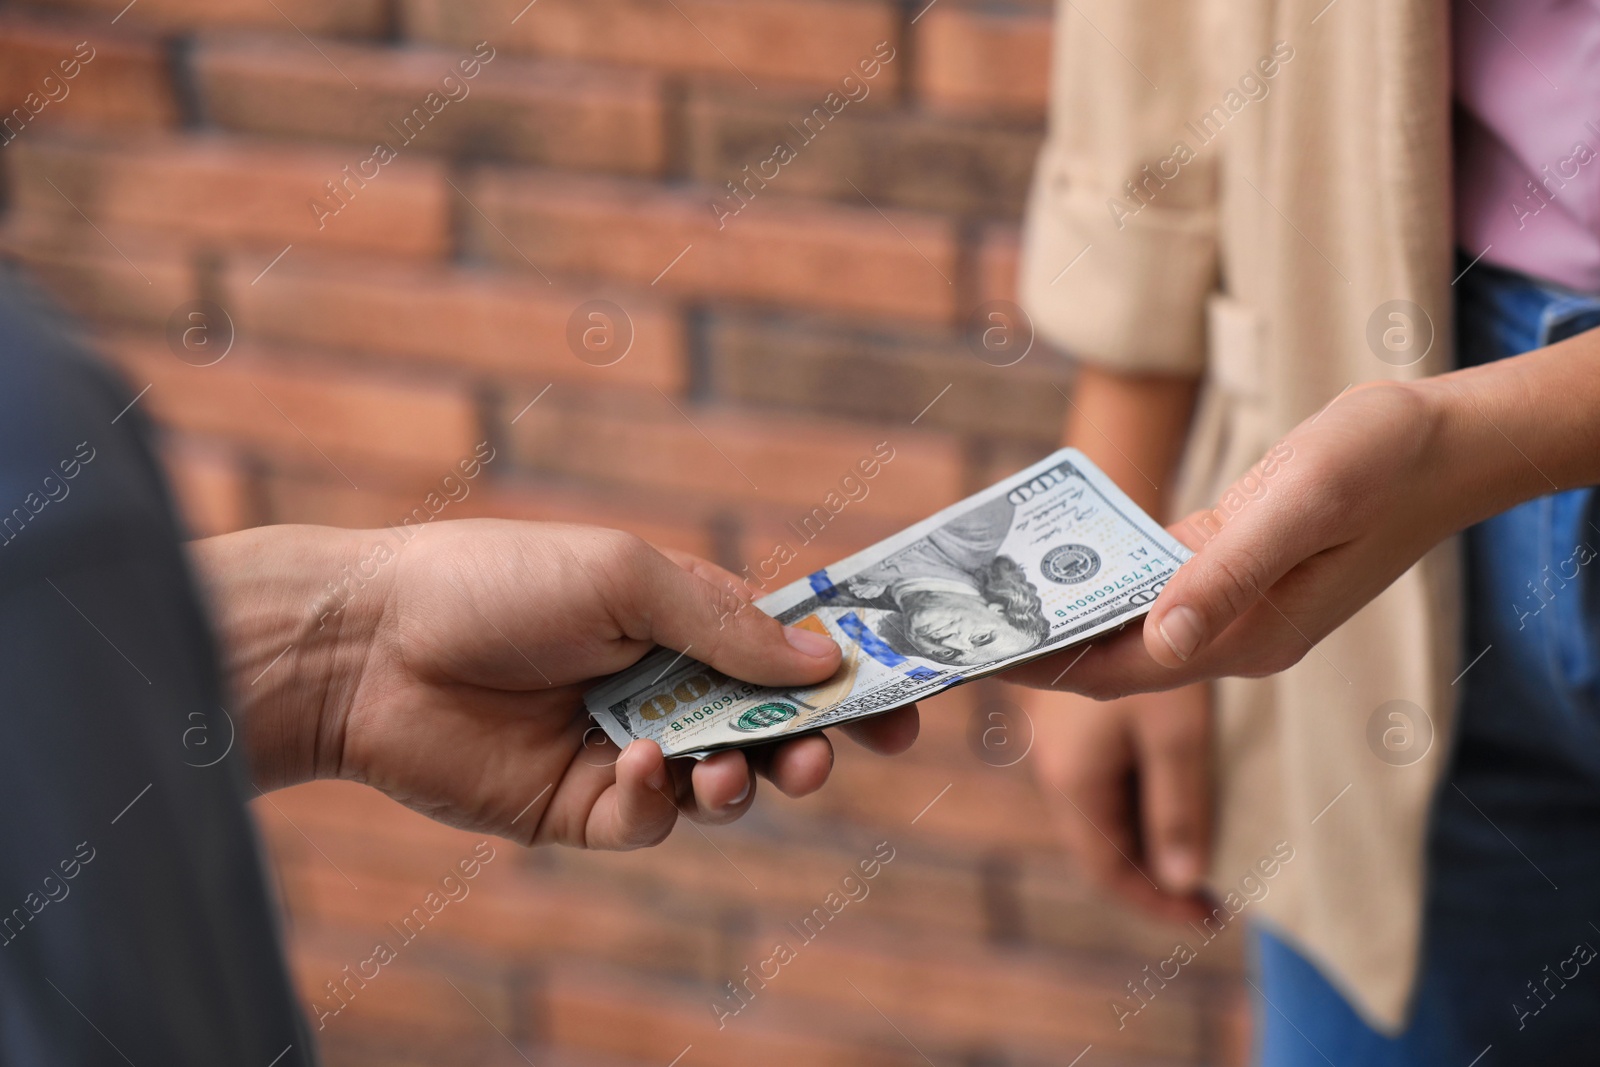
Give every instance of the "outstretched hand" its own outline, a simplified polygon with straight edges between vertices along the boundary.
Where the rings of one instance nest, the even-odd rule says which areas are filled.
[[[630,665],[657,644],[684,652],[731,676],[765,685],[811,685],[828,677],[839,665],[839,648],[823,636],[787,627],[743,603],[745,587],[730,573],[689,555],[666,555],[634,536],[594,528],[494,520],[468,520],[421,527],[329,621],[304,606],[364,545],[395,540],[390,533],[273,526],[200,542],[194,551],[216,611],[231,673],[248,699],[245,722],[254,776],[263,789],[319,776],[360,780],[443,822],[531,843],[622,849],[654,844],[668,835],[680,811],[702,822],[725,822],[741,816],[754,800],[756,773],[793,797],[819,789],[832,767],[832,744],[819,733],[756,749],[721,753],[703,761],[665,760],[656,744],[638,740],[621,752],[592,725],[580,696],[596,680]],[[908,748],[917,734],[917,710],[908,708],[856,724],[851,736],[886,755]],[[291,650],[254,685],[247,684],[286,643]]]
[[[1196,553],[1169,581],[1140,628],[1129,627],[1099,641],[1082,659],[1059,686],[1103,700],[1226,676],[1263,676],[1284,670],[1389,585],[1437,543],[1488,512],[1469,482],[1475,476],[1470,459],[1448,444],[1456,425],[1437,388],[1374,382],[1351,390],[1284,438],[1212,508],[1196,513],[1168,530]],[[1008,674],[1009,681],[1047,687],[1062,673],[1058,654]]]

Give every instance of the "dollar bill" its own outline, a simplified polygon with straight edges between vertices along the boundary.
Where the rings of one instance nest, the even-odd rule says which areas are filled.
[[[798,689],[760,687],[733,679],[679,652],[661,648],[585,693],[586,708],[619,747],[641,737],[656,741],[668,756],[703,757],[721,749],[762,743],[880,713],[1083,642],[1143,615],[1189,552],[1129,499],[1080,452],[1067,448],[928,519],[756,601],[756,607],[785,623],[828,635],[840,645],[844,661],[834,676],[819,685]]]

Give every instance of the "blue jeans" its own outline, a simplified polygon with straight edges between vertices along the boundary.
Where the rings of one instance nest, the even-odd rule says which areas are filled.
[[[1463,667],[1481,654],[1462,677],[1457,741],[1432,816],[1422,965],[1412,1020],[1404,1034],[1391,1039],[1370,1030],[1308,960],[1266,930],[1255,931],[1257,1057],[1263,1067],[1399,1067],[1600,1064],[1600,844],[1600,517],[1593,488],[1536,499],[1472,528],[1466,534],[1467,633]],[[1574,294],[1480,263],[1457,282],[1460,364],[1477,365],[1550,344],[1600,325],[1600,298]]]

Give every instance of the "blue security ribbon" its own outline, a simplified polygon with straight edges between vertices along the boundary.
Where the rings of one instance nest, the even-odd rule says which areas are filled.
[[[824,600],[832,600],[838,595],[838,591],[827,574],[825,568],[808,576],[808,581],[817,596]]]
[[[851,612],[838,619],[837,624],[841,630],[854,639],[869,656],[886,666],[897,667],[908,662],[906,658],[898,653],[869,628],[855,613]]]

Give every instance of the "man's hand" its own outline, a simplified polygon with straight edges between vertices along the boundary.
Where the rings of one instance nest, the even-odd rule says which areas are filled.
[[[1035,769],[1047,803],[1051,805],[1062,838],[1088,881],[1113,897],[1163,920],[1183,921],[1202,917],[1209,912],[1198,892],[1209,858],[1212,817],[1209,687],[1200,685],[1161,694],[1141,695],[1102,704],[1070,693],[1026,699],[1035,732]]]
[[[666,761],[654,743],[636,742],[621,753],[592,726],[580,696],[595,680],[628,666],[657,644],[685,652],[732,676],[767,685],[810,685],[828,677],[840,663],[836,644],[811,632],[786,628],[745,602],[746,590],[734,576],[692,556],[669,558],[634,536],[594,528],[475,519],[397,531],[348,531],[314,527],[266,527],[198,542],[193,554],[213,609],[234,692],[241,696],[253,778],[263,790],[323,776],[362,781],[443,822],[520,841],[618,849],[654,844],[667,836],[680,809],[701,821],[725,822],[741,815],[755,798],[751,766],[790,796],[807,794],[824,783],[833,762],[830,742],[818,733],[759,750],[723,753],[694,765]],[[916,710],[911,708],[858,723],[851,736],[880,753],[900,752],[916,738]]]

